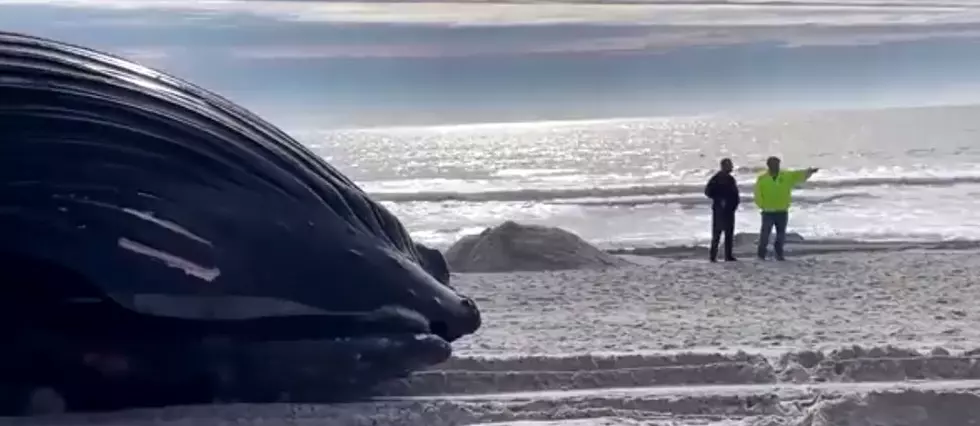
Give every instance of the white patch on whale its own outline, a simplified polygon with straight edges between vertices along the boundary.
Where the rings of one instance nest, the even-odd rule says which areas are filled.
[[[121,208],[122,211],[139,218],[153,223],[169,230],[206,245],[212,246],[211,242],[195,234],[175,223],[162,219],[156,217],[153,212],[145,212],[128,208]]]
[[[208,268],[182,258],[145,245],[125,238],[119,238],[118,243],[119,247],[164,262],[167,266],[183,270],[187,274],[196,277],[205,281],[211,282],[221,274],[219,268]]]

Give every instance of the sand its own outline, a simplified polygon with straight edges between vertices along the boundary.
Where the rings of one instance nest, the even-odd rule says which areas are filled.
[[[962,426],[980,422],[980,277],[980,251],[906,250],[860,251],[793,257],[787,263],[750,261],[710,264],[702,260],[667,257],[630,257],[638,265],[603,270],[453,275],[454,283],[480,303],[485,316],[485,329],[457,343],[457,357],[443,365],[387,387],[388,399],[370,403],[323,405],[284,404],[170,408],[84,416],[72,415],[13,421],[9,424],[198,425],[525,425],[601,425],[886,426]]]
[[[701,259],[631,258],[646,265],[597,271],[560,271],[547,273],[461,274],[454,277],[454,284],[475,299],[485,313],[486,327],[478,334],[457,344],[458,353],[502,354],[601,351],[631,351],[698,348],[727,349],[752,348],[789,349],[812,345],[879,345],[899,342],[925,348],[937,345],[963,349],[980,344],[980,279],[976,274],[980,267],[977,251],[915,251],[838,254],[792,258],[787,262],[760,262],[750,258],[736,263],[710,264]]]

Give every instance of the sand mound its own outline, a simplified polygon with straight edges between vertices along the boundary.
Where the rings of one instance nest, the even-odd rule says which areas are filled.
[[[478,235],[464,237],[448,249],[446,258],[453,272],[493,272],[538,271],[599,268],[620,266],[628,263],[591,245],[573,233],[558,228],[533,225],[522,225],[510,220],[498,226],[487,229]]]

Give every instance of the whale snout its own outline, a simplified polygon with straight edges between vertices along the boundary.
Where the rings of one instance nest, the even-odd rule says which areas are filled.
[[[468,335],[475,333],[482,325],[482,319],[480,311],[476,304],[471,298],[461,295],[457,306],[450,310],[450,317],[445,321],[433,321],[431,326],[432,332],[447,341],[452,342]]]
[[[393,300],[387,303],[401,306],[419,313],[428,321],[428,327],[431,333],[448,342],[452,342],[477,331],[482,325],[481,313],[475,301],[448,284],[448,272],[443,279],[427,269],[425,259],[418,259],[395,250],[383,250],[379,253],[366,250],[366,255],[358,257],[358,261],[370,263],[362,270],[383,273],[375,274],[376,282],[382,282],[393,290],[385,294],[400,295],[400,300]],[[438,257],[432,256],[428,258],[430,262]],[[378,262],[378,257],[385,259]],[[441,258],[441,254],[434,253]]]
[[[437,298],[438,310],[428,312],[427,316],[431,332],[448,342],[453,342],[467,335],[473,334],[482,326],[482,316],[477,304],[469,297],[454,293],[451,297]]]

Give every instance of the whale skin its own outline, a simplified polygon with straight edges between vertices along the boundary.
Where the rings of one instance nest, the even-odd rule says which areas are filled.
[[[13,395],[0,411],[28,415],[38,390],[54,390],[67,410],[90,410],[221,401],[330,401],[363,398],[380,384],[448,359],[453,341],[475,332],[482,323],[476,303],[453,288],[442,253],[415,242],[398,219],[338,170],[290,136],[240,106],[181,79],[105,53],[67,43],[22,34],[0,33],[0,300],[0,322],[11,349],[0,355],[0,391]]]

